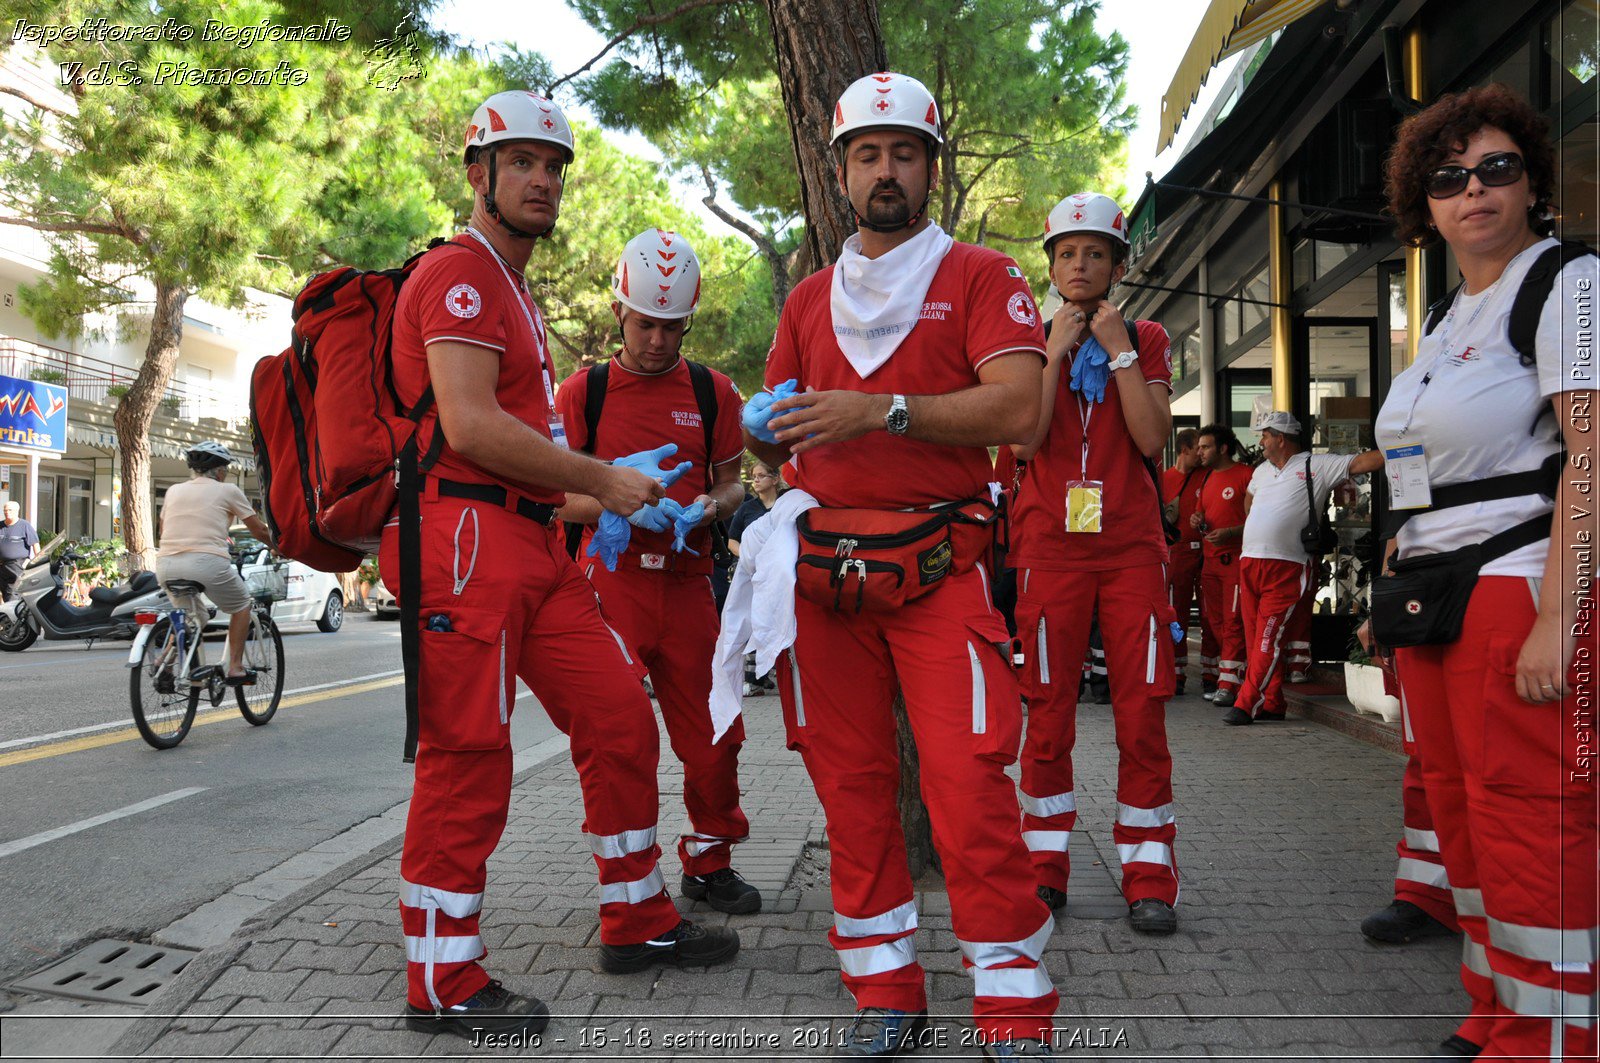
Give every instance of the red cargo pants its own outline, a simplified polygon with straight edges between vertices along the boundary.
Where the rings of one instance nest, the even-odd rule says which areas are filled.
[[[1310,563],[1244,556],[1239,563],[1239,596],[1245,640],[1246,658],[1245,673],[1234,705],[1254,717],[1261,714],[1281,716],[1285,711],[1282,687],[1286,672],[1285,642],[1294,617],[1301,609],[1311,572]]]
[[[1078,687],[1077,666],[1087,645],[1091,619],[1097,612],[1104,642],[1119,759],[1117,792],[1118,812],[1113,834],[1123,869],[1123,894],[1129,902],[1150,897],[1175,905],[1179,890],[1174,848],[1176,829],[1172,800],[1171,761],[1165,733],[1165,704],[1173,689],[1171,617],[1164,566],[1155,564],[1096,572],[1023,571],[1019,574],[1018,629],[1029,652],[1025,681],[1028,694],[1029,718],[1021,776],[1024,839],[1031,854],[1038,884],[1066,891],[1070,872],[1068,844],[1077,819],[1072,757],[1075,738]]]
[[[1600,650],[1591,624],[1578,642],[1566,699],[1536,706],[1520,699],[1514,685],[1518,657],[1536,616],[1537,580],[1484,575],[1472,592],[1461,635],[1454,643],[1397,649],[1396,655],[1407,717],[1415,735],[1427,795],[1465,940],[1460,976],[1474,1006],[1459,1035],[1483,1047],[1480,1057],[1561,1061],[1596,1058],[1596,949],[1600,934],[1600,887],[1596,869],[1597,821],[1593,754],[1594,670]]]
[[[1243,680],[1245,639],[1240,599],[1240,572],[1238,555],[1231,550],[1223,553],[1215,553],[1205,557],[1201,579],[1202,607],[1217,641],[1218,657],[1217,689],[1223,691],[1237,691]]]
[[[637,557],[623,556],[615,573],[590,558],[584,562],[585,573],[601,598],[606,616],[649,672],[674,754],[684,766],[684,799],[692,831],[679,839],[678,852],[685,874],[702,876],[729,866],[731,847],[748,836],[748,821],[740,806],[738,759],[745,733],[741,717],[715,745],[710,715],[711,663],[720,625],[708,576],[638,568]]]
[[[922,789],[949,892],[953,930],[974,984],[975,1026],[989,1038],[1048,1037],[1058,996],[1040,958],[1055,922],[1039,898],[1018,827],[1016,791],[1004,769],[1017,758],[1022,713],[1004,621],[992,605],[983,568],[945,579],[942,587],[894,612],[838,612],[803,599],[796,600],[797,640],[777,665],[789,747],[800,752],[824,809],[830,843],[834,925],[829,935],[856,1006],[918,1011],[927,1007],[925,976],[913,943],[917,917],[898,808],[899,762],[893,702],[897,685],[902,692],[920,759]]]
[[[510,717],[520,676],[559,729],[568,736],[583,794],[586,832],[600,873],[600,940],[614,944],[640,943],[675,926],[680,918],[664,888],[656,845],[658,731],[629,652],[600,615],[593,590],[550,529],[492,504],[443,497],[423,500],[420,617],[419,738],[413,791],[401,859],[401,920],[406,941],[409,1004],[421,1008],[446,1008],[471,996],[488,981],[479,926],[488,860],[506,825],[512,773]],[[379,564],[391,580],[400,572],[398,523],[385,528]],[[398,598],[415,590],[390,583]]]
[[[1171,546],[1168,570],[1169,586],[1169,600],[1178,623],[1184,627],[1185,637],[1175,645],[1174,662],[1175,680],[1180,687],[1184,684],[1188,665],[1188,631],[1194,606],[1201,600],[1202,549],[1199,541],[1178,543]],[[1215,684],[1217,648],[1203,607],[1200,611],[1202,682]]]

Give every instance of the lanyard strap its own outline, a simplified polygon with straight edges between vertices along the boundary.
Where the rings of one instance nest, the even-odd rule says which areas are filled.
[[[513,299],[521,310],[533,336],[548,408],[553,411],[555,407],[555,393],[545,345],[542,338],[542,316],[537,325],[523,294],[523,288],[514,280],[498,252],[488,240],[474,228],[470,226],[465,231],[490,251],[513,295]]]

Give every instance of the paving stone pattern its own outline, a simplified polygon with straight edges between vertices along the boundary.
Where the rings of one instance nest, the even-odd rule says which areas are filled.
[[[410,1033],[396,1021],[406,988],[396,902],[398,854],[392,845],[292,899],[196,962],[116,1047],[146,1057],[367,1058],[530,1056],[557,1060],[819,1058],[852,1010],[825,937],[832,907],[814,872],[826,849],[822,815],[797,755],[785,750],[775,697],[749,700],[742,778],[753,837],[736,852],[736,865],[768,898],[762,915],[734,918],[744,945],[734,964],[708,971],[665,969],[629,976],[603,975],[597,965],[596,891],[575,773],[563,756],[536,770],[515,787],[507,833],[491,863],[482,932],[497,976],[549,1002],[555,1018],[538,1046],[472,1047],[459,1038]],[[1045,960],[1062,994],[1058,1055],[1067,1059],[1396,1059],[1420,1057],[1451,1032],[1466,1002],[1455,975],[1459,944],[1447,938],[1399,949],[1373,946],[1357,932],[1360,919],[1391,899],[1402,760],[1310,722],[1223,727],[1219,710],[1191,695],[1168,708],[1179,821],[1180,931],[1170,939],[1143,939],[1104,911],[1110,826],[1114,813],[1115,752],[1109,707],[1080,708],[1077,778],[1080,834],[1072,847],[1084,894],[1059,921]],[[977,1058],[969,1017],[971,985],[950,930],[948,898],[930,875],[918,896],[922,926],[917,938],[937,1022],[926,1058]],[[664,873],[675,895],[678,869],[669,838],[684,828],[680,771],[669,755],[662,769]],[[679,899],[686,914],[720,925],[730,919]],[[789,886],[803,854],[812,871]]]

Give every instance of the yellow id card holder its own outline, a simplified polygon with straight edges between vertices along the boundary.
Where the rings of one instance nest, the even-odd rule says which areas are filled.
[[[1070,534],[1079,533],[1099,533],[1102,529],[1103,481],[1078,480],[1067,482],[1066,517],[1065,531]]]

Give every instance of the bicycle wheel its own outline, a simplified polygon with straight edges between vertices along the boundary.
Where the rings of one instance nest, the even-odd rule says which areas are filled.
[[[256,607],[253,611],[244,649],[244,666],[257,674],[254,685],[235,687],[237,703],[242,716],[252,725],[259,726],[268,722],[277,710],[282,693],[284,678],[284,654],[280,633],[264,608]]]
[[[195,716],[201,689],[175,673],[182,662],[177,659],[177,640],[172,638],[170,620],[162,619],[146,642],[138,667],[130,670],[131,699],[134,722],[144,740],[155,749],[169,749],[178,745],[188,733]]]

